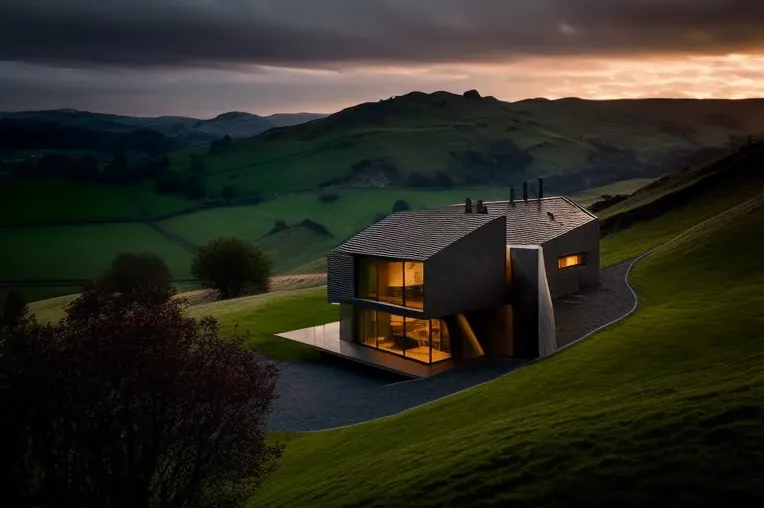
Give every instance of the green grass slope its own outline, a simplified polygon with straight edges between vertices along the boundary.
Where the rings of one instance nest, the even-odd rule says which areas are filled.
[[[151,252],[165,260],[170,267],[174,278],[190,278],[191,254],[144,224],[127,224],[14,228],[0,229],[2,244],[0,251],[0,281],[13,280],[86,279],[93,278],[104,271],[118,254],[128,252]]]
[[[586,174],[581,178],[557,182],[560,191],[569,192],[566,186],[591,187],[637,176],[666,157],[690,154],[702,147],[723,146],[732,138],[764,132],[764,125],[756,117],[764,114],[764,101],[590,101],[578,100],[502,102],[492,98],[473,98],[441,92],[430,94],[415,92],[403,96],[349,108],[325,118],[290,128],[276,129],[250,139],[237,141],[221,153],[209,155],[205,146],[179,152],[172,157],[173,169],[187,171],[193,157],[203,157],[206,182],[214,195],[228,184],[244,193],[255,191],[265,196],[309,189],[331,183],[384,185],[392,181],[405,184],[413,173],[432,179],[440,171],[458,183],[517,183],[536,175]]]
[[[122,187],[58,179],[8,179],[0,181],[0,226],[10,224],[22,224],[30,222],[60,222],[89,220],[140,219],[147,216],[155,216],[174,212],[192,207],[193,203],[181,198],[160,195],[139,186],[130,186]]]
[[[671,246],[642,261],[631,275],[642,300],[638,312],[625,321],[560,354],[495,381],[401,415],[353,427],[320,433],[283,436],[288,446],[279,468],[252,500],[251,507],[300,507],[585,506],[757,506],[764,494],[761,472],[764,468],[764,372],[761,367],[764,360],[764,264],[764,237],[754,232],[764,231],[764,210],[760,202],[699,227]]]
[[[631,258],[651,248],[658,246],[687,229],[764,192],[764,143],[758,143],[751,146],[745,147],[729,156],[710,164],[693,168],[660,179],[636,191],[629,199],[599,213],[605,235],[601,242],[602,264],[608,266]]]

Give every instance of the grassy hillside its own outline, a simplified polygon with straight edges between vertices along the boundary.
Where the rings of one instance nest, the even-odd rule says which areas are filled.
[[[602,263],[606,266],[628,259],[665,242],[683,231],[732,207],[764,192],[764,143],[758,143],[711,164],[697,167],[658,180],[634,193],[629,199],[599,213],[603,220],[602,229],[606,235],[601,241]],[[619,234],[607,234],[616,230]]]
[[[217,155],[206,155],[204,148],[179,152],[172,158],[175,170],[187,171],[193,157],[204,157],[205,179],[213,194],[230,184],[245,193],[253,190],[265,196],[333,184],[385,186],[390,182],[438,185],[437,174],[459,184],[518,183],[537,174],[550,177],[550,191],[571,192],[630,178],[659,176],[668,169],[679,169],[690,155],[704,147],[723,147],[731,140],[753,133],[764,133],[764,125],[759,119],[764,113],[764,101],[686,101],[678,100],[588,101],[573,99],[554,101],[537,100],[507,103],[490,98],[473,98],[441,92],[426,94],[416,92],[400,97],[353,107],[319,120],[286,129],[275,129],[251,139],[241,140]]]
[[[118,254],[128,252],[152,252],[164,259],[170,267],[174,278],[190,278],[191,255],[144,224],[111,224],[105,225],[16,228],[0,229],[2,244],[0,251],[0,281],[34,279],[38,280],[59,279],[82,279],[93,278],[102,272]]]
[[[71,221],[109,219],[133,219],[170,213],[192,207],[193,203],[180,197],[159,195],[149,189],[138,186],[122,187],[92,183],[52,179],[11,179],[0,182],[0,225],[33,222]]]
[[[284,436],[288,446],[279,469],[252,501],[251,506],[371,507],[510,506],[755,506],[764,496],[760,473],[764,466],[764,404],[764,321],[759,310],[764,307],[764,238],[751,232],[764,230],[764,208],[758,202],[729,219],[712,222],[668,248],[660,250],[637,266],[632,277],[643,302],[636,316],[559,355],[482,386],[395,417],[335,431]]]

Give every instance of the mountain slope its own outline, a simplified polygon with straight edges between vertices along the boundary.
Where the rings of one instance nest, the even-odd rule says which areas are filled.
[[[306,122],[324,116],[310,113],[280,114],[264,117],[242,112],[234,112],[224,113],[212,119],[204,120],[187,117],[172,116],[150,117],[135,117],[65,109],[55,110],[29,111],[10,113],[0,113],[0,118],[44,124],[52,124],[62,128],[76,128],[117,133],[129,133],[137,129],[149,129],[160,133],[171,139],[177,149],[207,143],[227,135],[234,139],[252,137],[274,127],[281,127]]]
[[[586,101],[574,99],[509,103],[470,94],[464,96],[441,92],[430,94],[415,92],[406,95],[346,109],[328,117],[292,127],[273,129],[254,138],[237,141],[226,152],[207,156],[201,151],[180,152],[172,159],[175,169],[188,169],[191,157],[204,157],[207,185],[216,189],[230,184],[241,189],[255,189],[264,195],[336,185],[375,186],[396,185],[446,187],[450,185],[495,184],[516,184],[536,176],[546,176],[549,192],[568,193],[632,178],[656,177],[711,156],[723,154],[730,142],[739,143],[750,134],[764,132],[759,116],[764,117],[764,100],[738,101]]]
[[[632,278],[642,302],[635,316],[559,355],[524,368],[498,380],[398,416],[340,430],[286,436],[287,450],[277,471],[252,500],[251,506],[365,507],[516,506],[755,506],[764,494],[759,472],[764,468],[764,405],[764,379],[761,368],[764,358],[764,323],[760,311],[764,303],[763,236],[751,233],[764,230],[764,199],[734,214],[734,220],[715,220],[638,263]]]

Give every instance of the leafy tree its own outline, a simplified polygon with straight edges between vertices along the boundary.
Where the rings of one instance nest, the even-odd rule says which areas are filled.
[[[410,210],[410,207],[408,203],[404,200],[397,200],[394,204],[392,210],[393,214],[394,213],[402,211]]]
[[[2,302],[2,307],[0,310],[0,327],[14,328],[24,323],[29,319],[30,315],[24,296],[20,291],[12,290],[5,297]]]
[[[230,204],[237,195],[237,189],[231,185],[226,185],[221,192],[221,197],[226,204]]]
[[[338,194],[328,192],[324,192],[320,194],[319,193],[318,199],[320,202],[325,203],[331,203],[335,202],[341,198]]]
[[[171,280],[171,274],[167,265],[160,257],[150,253],[127,253],[116,256],[109,268],[101,276],[97,282],[98,287],[104,292],[121,294],[130,300],[140,297],[148,299],[146,303],[158,304],[166,301],[176,292]]]
[[[202,179],[198,176],[193,176],[187,180],[184,189],[184,194],[187,199],[192,200],[196,200],[203,199],[207,194],[207,190]]]
[[[247,293],[256,294],[266,292],[269,288],[269,281],[272,264],[266,255],[257,247],[239,238],[233,237],[220,237],[200,247],[192,263],[192,273],[194,277],[200,280],[205,287],[217,290],[223,299],[234,298]]]
[[[243,504],[275,465],[283,447],[266,442],[265,419],[274,401],[277,376],[276,365],[242,345],[242,337],[220,339],[218,323],[210,317],[198,321],[185,316],[180,303],[172,299],[157,305],[146,305],[143,297],[127,302],[119,295],[91,287],[68,307],[66,316],[56,327],[31,322],[0,335],[0,433],[6,437],[0,462],[4,483],[2,495],[8,506],[96,506],[104,508],[234,506]]]
[[[76,177],[81,180],[86,181],[96,181],[99,176],[99,169],[97,159],[91,154],[88,154],[81,156],[77,170]]]
[[[155,191],[162,194],[173,194],[182,191],[185,187],[185,183],[182,177],[177,172],[171,171],[162,171],[156,181],[154,187]]]

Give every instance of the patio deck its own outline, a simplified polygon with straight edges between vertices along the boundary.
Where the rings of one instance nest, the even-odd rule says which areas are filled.
[[[386,353],[364,346],[340,340],[340,322],[331,322],[323,325],[275,334],[280,337],[307,345],[333,355],[399,374],[415,378],[425,378],[445,371],[454,367],[454,362],[449,360],[430,365],[424,364],[392,354]]]

